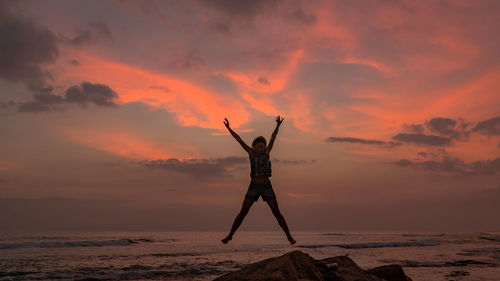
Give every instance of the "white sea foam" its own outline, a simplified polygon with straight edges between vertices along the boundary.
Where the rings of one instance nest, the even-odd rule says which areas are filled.
[[[336,244],[327,244],[305,245],[300,245],[296,247],[315,249],[313,248],[335,247],[339,247],[349,249],[375,248],[388,247],[416,247],[435,246],[440,244],[440,242],[433,239],[425,239],[423,240],[404,241],[390,242],[380,242],[358,243]]]
[[[136,244],[144,242],[151,242],[151,240],[145,239],[115,239],[111,240],[94,240],[72,241],[37,241],[6,243],[0,243],[0,249],[5,249],[28,248],[56,248],[79,247],[91,247],[114,246],[127,246],[132,244]]]

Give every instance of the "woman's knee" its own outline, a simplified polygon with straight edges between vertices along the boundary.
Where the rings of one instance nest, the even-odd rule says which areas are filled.
[[[281,213],[278,206],[275,204],[271,204],[273,203],[269,204],[269,206],[274,216],[278,217],[281,216]]]
[[[246,205],[248,206],[243,206],[241,210],[240,211],[240,215],[242,216],[246,216],[248,213],[251,206],[252,205]]]
[[[273,209],[272,210],[273,215],[277,218],[280,218],[282,215],[279,209],[277,208]]]
[[[248,213],[249,209],[248,209],[244,208],[246,209],[241,209],[239,213],[239,216],[245,217]]]

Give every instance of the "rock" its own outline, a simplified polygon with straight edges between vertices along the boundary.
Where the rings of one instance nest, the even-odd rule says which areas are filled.
[[[250,264],[237,271],[229,273],[214,279],[214,281],[305,281],[314,280],[323,281],[322,275],[315,265],[315,260],[307,254],[297,250],[278,257],[269,258],[255,263]]]
[[[410,278],[406,276],[401,266],[399,265],[391,264],[393,265],[388,265],[382,266],[367,270],[368,273],[375,275],[378,277],[388,281],[411,281],[411,279]]]
[[[331,257],[317,261],[316,260],[316,265],[322,273],[324,281],[334,280],[351,281],[357,280],[370,281],[380,281],[383,280],[374,275],[368,273],[359,267],[353,260],[346,256],[338,256],[334,257]],[[333,271],[328,269],[326,265],[336,263],[338,267]]]
[[[360,268],[353,260],[346,256],[340,256],[325,258],[327,259],[317,260],[299,250],[295,250],[280,256],[270,258],[250,264],[237,271],[223,275],[213,280],[214,281],[292,281],[397,281],[411,281],[411,279],[405,275],[401,266],[397,265],[390,265],[378,267],[367,271]]]

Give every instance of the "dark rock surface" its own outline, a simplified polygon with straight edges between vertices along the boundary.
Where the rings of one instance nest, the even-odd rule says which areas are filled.
[[[296,250],[280,256],[270,258],[250,264],[237,271],[226,274],[214,279],[214,281],[310,281],[396,281],[411,281],[411,279],[405,275],[401,266],[397,265],[391,265],[383,266],[368,270],[361,269],[353,260],[346,256],[339,256],[318,260],[314,259],[306,253]]]
[[[367,270],[368,273],[375,275],[380,278],[384,280],[391,281],[411,281],[411,279],[405,275],[404,271],[400,265],[390,264],[392,265],[388,265],[382,266]]]

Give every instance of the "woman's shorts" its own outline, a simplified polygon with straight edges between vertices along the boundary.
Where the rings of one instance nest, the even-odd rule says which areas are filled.
[[[263,201],[267,201],[271,199],[276,199],[276,196],[272,187],[272,185],[270,181],[259,183],[251,181],[245,197],[251,199],[256,202],[261,195]]]

